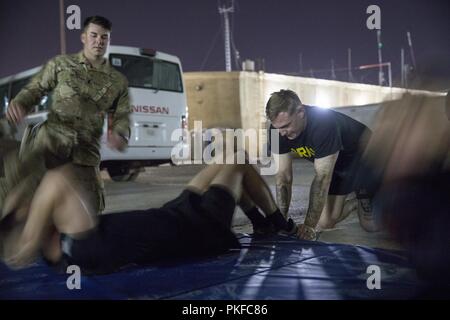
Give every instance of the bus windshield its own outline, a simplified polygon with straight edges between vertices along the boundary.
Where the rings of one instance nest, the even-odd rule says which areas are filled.
[[[175,63],[165,61],[152,58],[118,54],[111,54],[109,58],[112,66],[125,75],[129,83],[129,87],[142,88],[179,92],[183,92],[180,70],[179,66]]]

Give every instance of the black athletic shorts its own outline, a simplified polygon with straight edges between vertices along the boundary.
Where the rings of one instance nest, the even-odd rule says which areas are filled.
[[[214,247],[222,250],[226,248],[240,248],[239,242],[231,229],[232,220],[236,205],[235,199],[230,192],[219,186],[212,186],[203,194],[199,194],[190,190],[186,189],[175,199],[165,204],[162,208],[178,214],[182,219],[184,227],[183,232],[184,238],[202,253],[202,251],[215,251]],[[206,241],[206,243],[201,242]]]
[[[129,264],[144,264],[190,257],[218,254],[233,248],[239,248],[240,244],[231,228],[231,222],[235,207],[235,200],[229,192],[219,187],[212,187],[207,191],[202,196],[186,189],[177,198],[167,203],[159,209],[140,210],[101,215],[97,228],[84,235],[61,235],[61,242],[66,264],[74,264],[79,266],[87,273],[105,273],[114,271]]]
[[[331,195],[346,195],[355,192],[358,199],[373,198],[379,187],[381,181],[380,180],[381,175],[375,173],[375,171],[371,169],[369,165],[362,160],[361,156],[357,156],[348,159],[344,159],[337,164],[333,172],[332,178],[328,194]]]

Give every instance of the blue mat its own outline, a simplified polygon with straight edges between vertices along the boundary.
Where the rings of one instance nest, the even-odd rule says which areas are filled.
[[[416,277],[414,270],[401,252],[397,252],[350,245],[303,241],[283,236],[262,240],[255,240],[246,235],[241,235],[240,240],[244,248],[215,257],[141,267],[131,266],[111,275],[81,276],[81,289],[69,290],[65,284],[70,274],[58,273],[41,261],[20,271],[12,271],[0,263],[0,299],[200,299],[281,299],[285,300],[298,299],[406,299],[415,297],[424,287]],[[368,265],[378,265],[381,271],[381,289],[368,290],[367,285],[367,269]]]

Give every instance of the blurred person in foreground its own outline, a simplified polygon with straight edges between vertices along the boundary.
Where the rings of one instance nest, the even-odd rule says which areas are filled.
[[[407,93],[399,100],[384,103],[378,114],[371,139],[365,153],[366,164],[372,169],[372,173],[381,180],[377,195],[374,200],[374,211],[393,236],[405,247],[417,269],[418,275],[430,282],[433,289],[450,284],[450,152],[450,120],[449,95],[443,96],[414,95]]]

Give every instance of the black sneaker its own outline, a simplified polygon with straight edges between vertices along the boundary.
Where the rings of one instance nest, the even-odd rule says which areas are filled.
[[[268,237],[274,235],[276,232],[272,224],[265,218],[263,223],[259,223],[258,225],[252,224],[253,228],[253,235],[260,238],[263,237]]]
[[[282,235],[286,235],[289,236],[294,235],[297,233],[298,229],[296,223],[292,220],[294,219],[289,218],[287,222],[287,227],[284,229],[279,230],[278,233]]]

